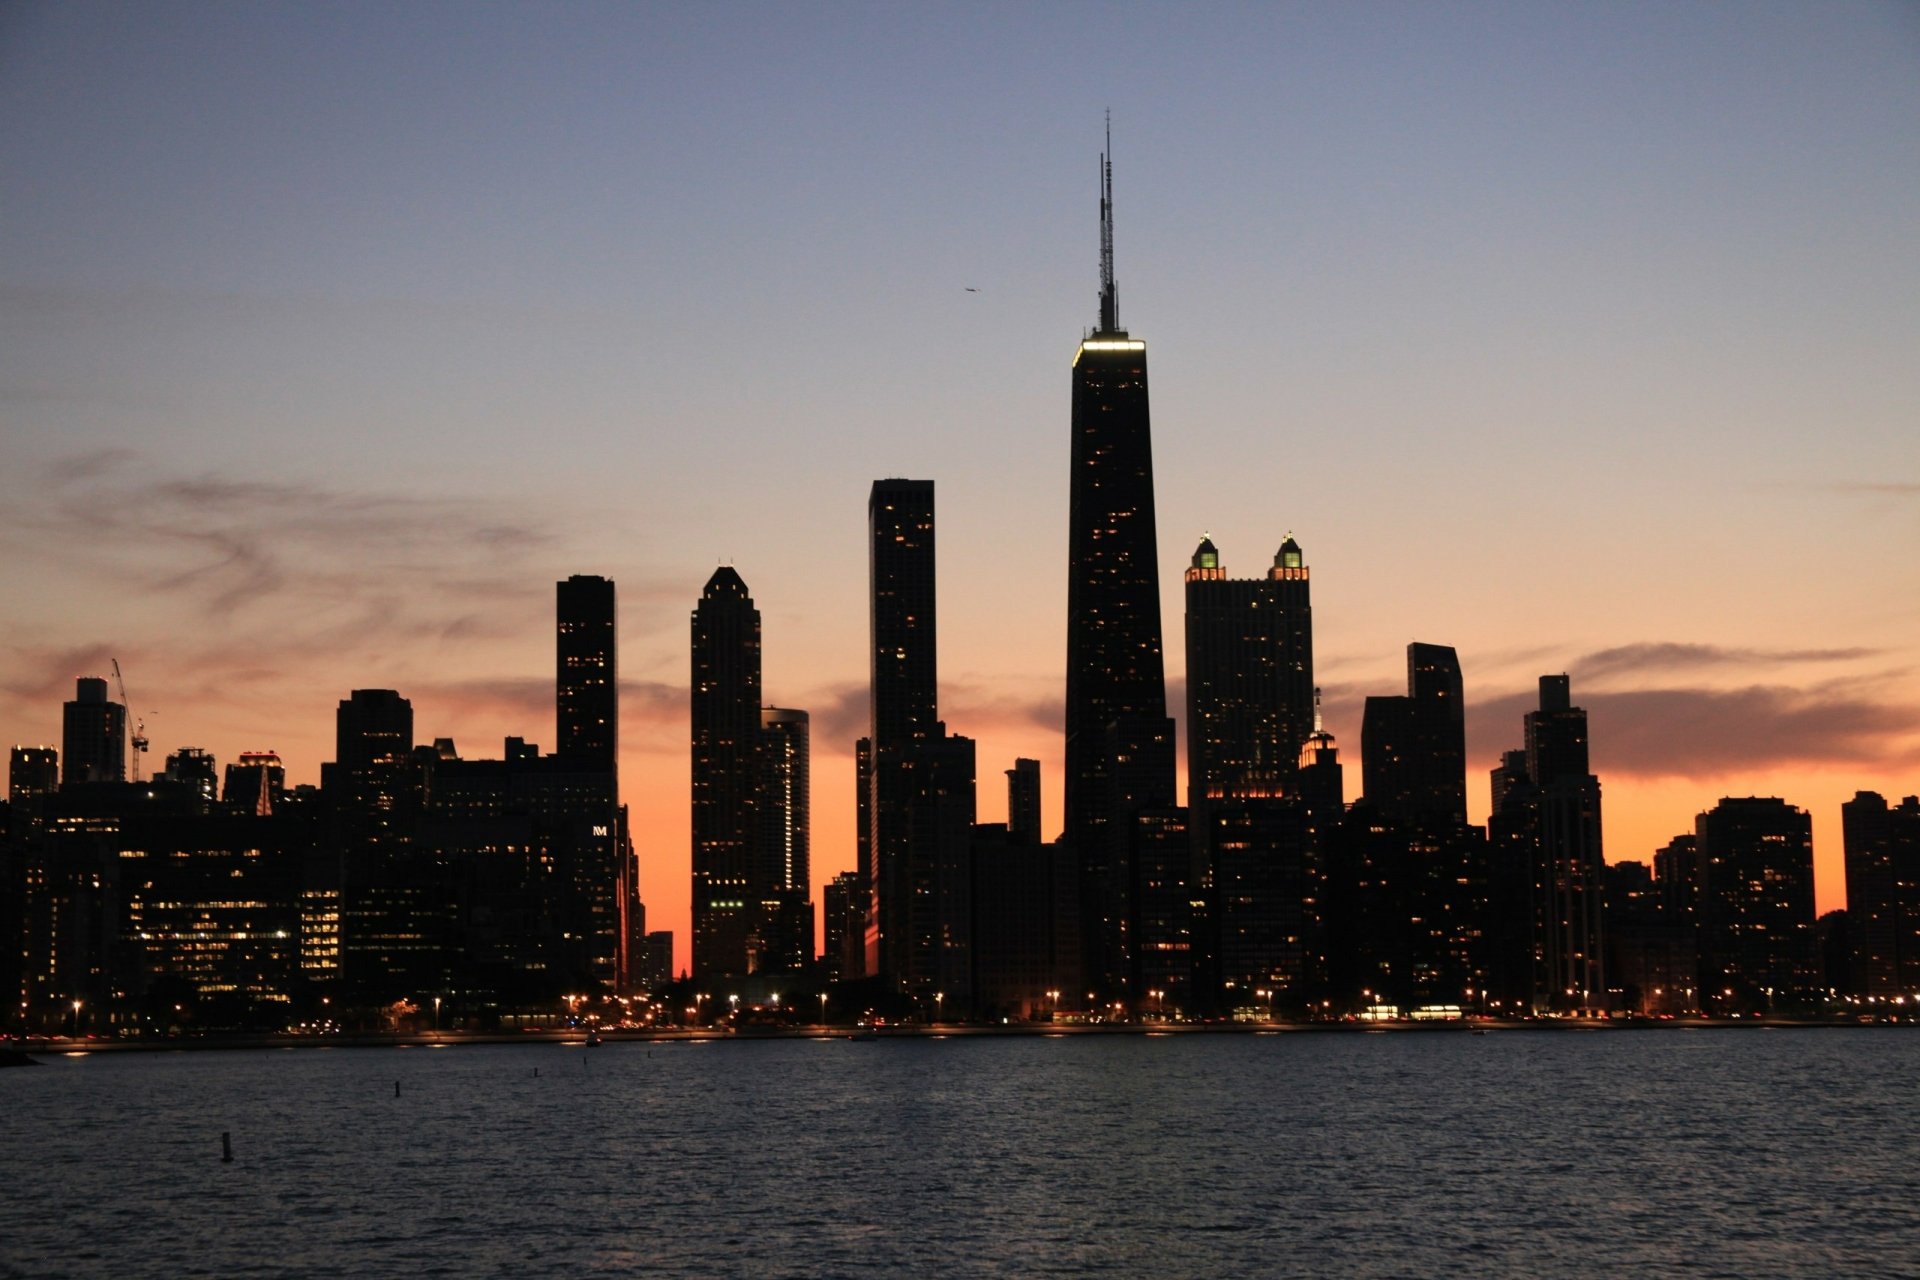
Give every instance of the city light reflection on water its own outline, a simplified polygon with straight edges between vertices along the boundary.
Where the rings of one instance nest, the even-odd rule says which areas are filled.
[[[664,1275],[906,1273],[1269,1275],[1280,1274],[1862,1274],[1905,1270],[1920,1232],[1920,1032],[1882,1029],[1783,1031],[1214,1036],[611,1043],[595,1054],[565,1054],[560,1046],[465,1046],[454,1052],[99,1054],[1,1073],[0,1274],[502,1275],[635,1270]],[[222,1132],[233,1134],[234,1163],[220,1163]]]

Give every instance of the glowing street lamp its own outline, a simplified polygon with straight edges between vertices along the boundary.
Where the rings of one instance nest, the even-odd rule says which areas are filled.
[[[821,992],[818,996],[820,1011],[819,1024],[824,1026],[826,1018],[826,1011],[828,1000],[828,996],[826,992]]]
[[[83,1002],[79,999],[74,999],[72,1003],[73,1015],[73,1038],[78,1038],[78,1024]]]
[[[941,1020],[941,1013],[943,1006],[944,992],[935,992],[936,1010],[936,1015],[935,1020],[936,1026]]]
[[[441,1014],[442,997],[434,996],[435,1018],[435,1025],[434,1029],[436,1034],[440,1033],[441,1025]]]

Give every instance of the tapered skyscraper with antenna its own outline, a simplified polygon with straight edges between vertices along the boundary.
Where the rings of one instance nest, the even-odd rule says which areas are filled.
[[[1120,326],[1114,268],[1111,130],[1100,164],[1100,287],[1098,327],[1082,339],[1073,362],[1065,755],[1065,827],[1082,867],[1082,918],[1088,983],[1112,994],[1127,986],[1131,929],[1130,830],[1134,813],[1175,803],[1172,723],[1166,713],[1146,356],[1146,344]]]

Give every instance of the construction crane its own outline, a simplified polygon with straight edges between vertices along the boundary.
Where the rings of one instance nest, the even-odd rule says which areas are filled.
[[[132,750],[130,762],[131,780],[136,783],[140,781],[142,769],[141,758],[149,749],[150,743],[144,731],[144,716],[134,722],[131,737]],[[123,712],[129,720],[134,721],[119,662],[113,658],[112,668]]]

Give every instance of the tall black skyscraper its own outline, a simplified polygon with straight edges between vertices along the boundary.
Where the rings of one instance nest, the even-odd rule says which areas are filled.
[[[1797,1002],[1815,985],[1814,882],[1810,815],[1778,798],[1725,798],[1696,820],[1696,880],[1699,904],[1701,997],[1702,1008],[1722,1012],[1759,1011]]]
[[[1536,981],[1536,1002],[1552,1008],[1605,1007],[1606,994],[1601,791],[1599,780],[1590,773],[1586,711],[1571,704],[1569,677],[1560,673],[1539,678],[1540,707],[1525,718],[1525,759],[1534,794],[1532,805],[1536,851],[1534,877],[1535,957],[1542,971]]]
[[[873,483],[869,501],[871,730],[869,736],[868,848],[873,901],[868,940],[868,969],[897,983],[906,981],[911,914],[914,900],[909,860],[913,836],[911,810],[916,785],[912,762],[919,745],[945,737],[937,713],[937,682],[934,482],[884,478]]]
[[[600,576],[575,575],[557,583],[556,754],[584,763],[595,763],[614,770],[618,749],[618,703],[615,584]]]
[[[1851,937],[1851,985],[1856,994],[1880,1001],[1912,997],[1920,988],[1920,799],[1910,795],[1894,807],[1876,792],[1863,791],[1841,806],[1848,927]]]
[[[62,783],[108,781],[126,781],[126,707],[109,699],[107,681],[103,678],[78,678],[75,699],[63,705]]]
[[[1080,343],[1073,365],[1065,745],[1065,831],[1083,866],[1083,943],[1087,949],[1087,981],[1108,991],[1126,983],[1132,890],[1128,853],[1131,832],[1109,830],[1143,809],[1170,807],[1175,802],[1172,726],[1166,715],[1146,353],[1146,344],[1120,327],[1114,274],[1111,164],[1101,155],[1101,283],[1098,327]]]
[[[1008,783],[1008,830],[1011,838],[1038,846],[1041,842],[1042,818],[1040,764],[1039,760],[1017,757],[1013,768],[1006,771]]]
[[[692,766],[693,972],[698,975],[748,972],[748,944],[759,908],[752,891],[761,784],[761,618],[742,578],[729,566],[714,571],[692,616],[691,744]]]
[[[1403,696],[1367,697],[1363,714],[1362,743],[1363,794],[1378,812],[1394,819],[1423,820],[1442,819],[1461,826],[1466,822],[1464,713],[1462,675],[1454,648],[1416,642],[1407,646],[1408,694]]]
[[[814,959],[810,892],[810,716],[803,710],[768,707],[762,709],[760,828],[751,888],[759,905],[758,944],[754,970],[795,971]]]

